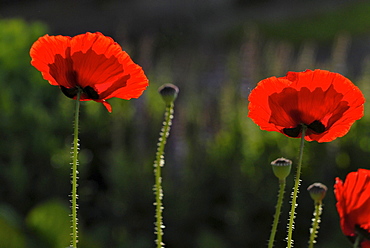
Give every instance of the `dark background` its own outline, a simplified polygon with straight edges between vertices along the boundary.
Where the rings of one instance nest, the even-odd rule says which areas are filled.
[[[50,86],[30,64],[29,47],[43,34],[73,36],[81,33],[99,31],[114,38],[145,71],[150,81],[150,86],[139,99],[130,100],[110,99],[114,111],[110,115],[100,103],[82,102],[80,125],[79,205],[80,239],[79,247],[96,248],[105,247],[143,248],[154,247],[153,164],[165,106],[157,92],[158,87],[166,83],[175,83],[181,90],[175,105],[175,117],[166,149],[166,163],[163,169],[165,242],[167,248],[222,248],[265,247],[269,236],[279,185],[270,168],[270,161],[282,156],[290,158],[295,164],[300,140],[288,138],[278,133],[262,131],[247,117],[248,95],[258,81],[270,76],[284,76],[287,71],[299,71],[318,68],[339,72],[352,80],[363,92],[365,97],[369,96],[370,1],[281,1],[213,0],[193,1],[175,0],[87,1],[3,1],[0,6],[0,247],[13,248],[67,247],[69,243],[70,152],[72,139],[74,101],[65,97],[57,87]],[[303,170],[294,235],[295,247],[306,247],[314,208],[306,189],[312,183],[321,182],[329,186],[316,247],[351,247],[341,232],[335,206],[333,187],[335,177],[345,178],[346,174],[359,168],[369,168],[368,160],[370,151],[369,115],[365,105],[365,117],[355,123],[347,135],[329,143],[306,142]],[[288,179],[284,205],[277,235],[276,247],[285,247],[286,228],[289,209],[289,198],[293,182],[292,174]]]

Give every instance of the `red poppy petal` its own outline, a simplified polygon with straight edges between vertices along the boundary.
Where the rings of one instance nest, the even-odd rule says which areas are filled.
[[[290,87],[292,87],[298,90],[299,90],[303,87],[304,87],[308,88],[311,92],[315,90],[315,89],[319,87],[324,91],[325,91],[329,88],[332,83],[333,79],[333,74],[337,74],[336,73],[332,73],[328,71],[318,69],[313,71],[311,70],[307,70],[303,72],[288,72],[285,78],[291,81]]]
[[[117,43],[110,37],[106,36],[99,32],[94,33],[86,32],[88,33],[78,35],[73,37],[71,41],[71,54],[78,52],[86,53],[90,50],[94,51],[97,54],[104,54],[108,58],[113,56],[117,57],[117,56],[122,50],[121,46]]]
[[[249,102],[248,108],[249,110],[248,117],[252,119],[255,123],[261,127],[261,129],[269,131],[276,131],[280,132],[281,130],[275,125],[270,123],[270,119],[272,110],[269,106],[269,96],[275,93],[280,93],[284,88],[290,84],[290,81],[282,79],[279,79],[275,77],[271,77],[263,80],[258,83],[251,93],[248,98]],[[285,120],[289,124],[291,119],[285,116],[281,118]]]
[[[66,70],[64,61],[62,60],[67,58],[67,51],[70,45],[70,37],[58,35],[59,36],[52,36],[46,35],[39,38],[32,46],[30,50],[30,55],[32,59],[31,64],[42,73],[43,78],[53,85],[62,85],[66,87],[70,87],[69,84],[59,82],[51,73],[51,69],[49,65],[55,63],[56,55],[60,55],[57,58],[59,66],[58,69],[61,72]]]
[[[348,236],[356,236],[355,227],[357,224],[362,228],[370,232],[370,170],[360,169],[356,172],[352,172],[348,174],[344,183],[344,185],[340,179],[336,178],[335,190],[334,190],[337,201],[336,207],[340,218],[341,227],[344,234]]]
[[[74,67],[77,72],[79,84],[83,87],[90,86],[94,86],[101,99],[108,99],[114,97],[125,99],[138,98],[148,85],[148,81],[141,67],[135,64],[126,52],[122,51],[121,47],[110,38],[106,37],[99,33],[89,33],[74,37],[72,41],[72,58],[74,63]]]
[[[125,64],[125,76],[117,81],[104,91],[102,93],[102,99],[106,99],[110,98],[115,97],[128,100],[132,98],[138,98],[146,88],[149,84],[148,85],[148,80],[143,71],[141,67],[135,64],[127,54],[127,58],[124,60]],[[120,86],[122,87],[117,87]]]
[[[310,141],[315,140],[319,142],[329,142],[339,137],[342,137],[347,134],[350,129],[350,128],[355,121],[363,116],[364,108],[365,107],[361,106],[357,108],[351,108],[337,121],[333,124],[328,131],[328,132],[322,134],[316,135],[318,134],[312,134],[307,138],[306,136],[306,140]]]
[[[361,242],[361,248],[370,248],[370,241],[368,240],[366,241]]]
[[[104,36],[100,33],[86,33],[73,37],[71,41],[71,57],[73,64],[74,71],[76,71],[78,84],[82,87],[91,86],[99,84],[106,84],[106,87],[114,82],[119,78],[123,76],[124,68],[120,58],[125,55],[120,46],[109,37]]]
[[[109,113],[110,112],[111,114],[112,111],[112,107],[111,106],[108,102],[104,101],[100,102],[105,106]]]
[[[354,205],[350,207],[354,209],[356,209],[364,206],[364,202],[369,198],[370,198],[370,174],[368,170],[362,169],[360,169],[356,172],[350,173],[353,178],[349,177],[349,183],[348,187],[351,189],[352,201]],[[370,205],[367,206],[370,208]],[[369,221],[370,223],[370,219],[369,217]],[[368,196],[366,197],[363,196]],[[370,215],[370,210],[369,213]]]
[[[352,227],[351,225],[347,223],[347,217],[346,219],[347,214],[347,210],[345,198],[344,191],[343,181],[338,178],[336,178],[336,182],[334,186],[334,190],[336,199],[337,200],[336,207],[340,218],[340,222],[341,228],[344,234],[348,236],[354,235],[354,224]]]

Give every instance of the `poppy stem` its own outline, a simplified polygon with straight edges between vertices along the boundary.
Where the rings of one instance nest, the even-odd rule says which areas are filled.
[[[157,236],[156,242],[157,248],[161,248],[164,247],[164,243],[162,241],[164,224],[163,226],[163,219],[162,215],[163,211],[163,205],[162,201],[163,197],[162,180],[161,173],[161,169],[164,165],[164,150],[167,139],[169,135],[170,129],[172,123],[174,108],[174,103],[172,102],[166,105],[166,109],[164,119],[163,126],[161,130],[160,136],[157,149],[156,158],[154,165],[155,183],[154,190],[155,198],[156,200],[154,204],[156,207],[156,211],[155,218],[156,216],[155,229],[155,233]]]
[[[304,139],[307,127],[304,125],[302,125],[302,129],[300,146],[299,155],[296,174],[295,181],[294,189],[292,194],[292,198],[290,215],[288,227],[287,246],[287,248],[291,248],[293,244],[292,235],[294,225],[295,213],[295,209],[297,205],[297,200],[300,182],[300,177],[302,165],[303,156],[304,144]]]
[[[279,188],[278,199],[275,212],[274,219],[270,236],[269,241],[268,248],[272,248],[274,243],[276,233],[280,215],[281,213],[281,209],[283,201],[285,189],[286,181],[285,179],[281,179],[283,180],[279,180]]]
[[[78,238],[78,224],[77,211],[78,207],[77,200],[78,197],[77,192],[77,185],[78,187],[77,181],[78,177],[77,176],[78,172],[77,170],[78,162],[79,138],[78,140],[79,122],[80,100],[81,90],[78,90],[76,101],[75,112],[73,141],[72,170],[71,181],[72,185],[71,200],[71,223],[72,223],[71,227],[72,231],[71,236],[71,247],[77,248]]]
[[[354,243],[353,248],[360,248],[360,244],[362,240],[362,236],[361,235],[357,235],[357,236]]]
[[[309,248],[313,248],[314,247],[315,239],[317,236],[317,231],[319,228],[320,218],[322,211],[322,205],[321,201],[317,203],[315,203],[314,219],[313,217],[312,227],[310,230],[310,237],[309,244]]]

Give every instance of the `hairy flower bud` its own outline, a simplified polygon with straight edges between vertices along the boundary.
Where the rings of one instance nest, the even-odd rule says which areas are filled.
[[[158,90],[158,91],[161,95],[166,104],[167,105],[168,105],[174,102],[177,97],[179,90],[180,89],[176,86],[172,84],[164,84],[166,85],[162,85]]]
[[[291,160],[284,158],[279,158],[271,162],[272,168],[275,175],[279,180],[285,180],[286,177],[290,174],[292,162]]]
[[[315,202],[316,204],[321,202],[324,198],[326,194],[327,190],[327,188],[324,184],[320,183],[312,183],[307,189],[311,197]]]

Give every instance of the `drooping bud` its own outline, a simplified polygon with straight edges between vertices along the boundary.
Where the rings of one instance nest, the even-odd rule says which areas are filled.
[[[279,158],[271,162],[272,168],[275,175],[279,180],[284,181],[286,177],[290,174],[291,169],[292,161],[288,159],[281,157],[283,158]]]
[[[166,104],[167,105],[168,105],[174,102],[177,97],[179,90],[180,89],[176,86],[172,84],[164,84],[166,85],[162,85],[158,90],[158,91],[161,95]]]
[[[321,202],[324,198],[326,194],[327,190],[327,188],[324,184],[320,183],[314,183],[307,188],[307,189],[311,197],[315,202],[315,204],[321,204]]]

